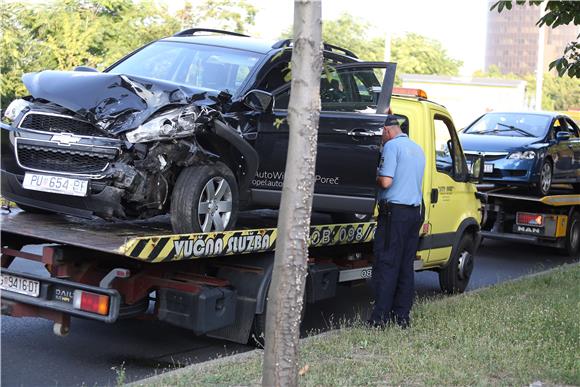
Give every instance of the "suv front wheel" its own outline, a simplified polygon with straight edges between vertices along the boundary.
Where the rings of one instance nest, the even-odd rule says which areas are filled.
[[[210,165],[188,167],[182,170],[178,177],[173,190],[171,205],[171,220],[173,231],[177,233],[194,233],[229,230],[235,225],[238,211],[238,189],[236,180],[231,170],[223,163],[217,162]]]

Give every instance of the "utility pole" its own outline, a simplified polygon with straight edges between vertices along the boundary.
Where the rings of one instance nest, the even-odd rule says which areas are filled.
[[[542,110],[542,100],[544,65],[544,57],[545,35],[545,25],[543,25],[539,28],[538,39],[538,50],[536,72],[536,81],[535,104],[535,110],[537,111]],[[540,18],[544,16],[545,12],[545,4],[540,4]]]

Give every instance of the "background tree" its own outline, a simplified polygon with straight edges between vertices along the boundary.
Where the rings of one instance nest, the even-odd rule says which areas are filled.
[[[254,23],[256,8],[244,0],[230,1],[222,0],[205,0],[193,8],[189,2],[176,16],[170,15],[166,6],[154,0],[58,0],[50,3],[0,2],[0,64],[1,108],[16,97],[28,94],[20,78],[25,73],[48,69],[71,70],[80,64],[102,70],[133,50],[147,43],[173,34],[181,29],[181,25],[188,21],[187,28],[210,18],[215,19],[220,27],[243,31],[244,27]]]
[[[391,56],[393,61],[397,63],[397,73],[420,74],[444,75],[457,76],[464,62],[451,58],[443,46],[439,41],[425,37],[421,35],[413,33],[409,33],[402,37],[394,38],[391,45]]]
[[[580,79],[576,78],[572,78],[566,75],[560,77],[550,73],[544,73],[542,92],[542,109],[549,110],[565,111],[580,108]],[[474,72],[473,77],[485,77],[505,79],[523,80],[526,81],[526,90],[525,95],[528,100],[535,96],[536,83],[535,74],[529,74],[521,76],[511,73],[503,74],[497,65],[491,65],[487,72],[479,71]]]
[[[580,25],[580,1],[555,1],[553,0],[545,2],[542,0],[515,0],[516,5],[523,5],[527,3],[531,6],[539,6],[545,4],[545,14],[537,21],[536,26],[541,27],[544,25],[553,28],[563,25],[567,25],[571,23],[575,25]],[[549,70],[555,68],[560,76],[566,74],[571,77],[580,78],[580,33],[575,41],[570,42],[565,48],[562,56],[549,64]],[[513,1],[509,0],[495,2],[491,7],[490,11],[497,9],[498,13],[504,10],[511,10],[513,6]]]
[[[247,27],[255,25],[255,18],[257,11],[256,7],[246,0],[203,0],[202,4],[193,5],[189,0],[185,3],[184,8],[177,12],[177,17],[181,24],[182,28],[191,28],[197,26],[202,26],[210,21],[213,28],[221,29],[243,33],[247,32]]]
[[[321,31],[321,0],[296,0],[294,4],[294,44],[291,63],[292,72],[291,93],[288,110],[289,136],[289,143],[281,202],[278,219],[278,234],[272,280],[268,294],[267,312],[262,385],[267,386],[297,386],[298,369],[297,364],[299,331],[307,266],[309,232],[314,185],[317,144],[317,131],[321,105],[319,91],[322,68]]]
[[[440,42],[415,33],[411,33],[393,39],[391,43],[391,60],[397,63],[397,73],[447,75],[458,75],[463,62],[450,57]],[[370,24],[347,13],[340,15],[338,19],[325,21],[323,25],[323,38],[325,42],[352,50],[361,60],[370,61],[382,61],[384,58],[385,40],[384,36],[376,36],[376,30]],[[288,30],[280,37],[287,38],[292,36]]]

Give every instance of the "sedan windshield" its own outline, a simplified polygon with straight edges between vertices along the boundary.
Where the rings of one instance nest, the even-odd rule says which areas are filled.
[[[532,137],[541,138],[546,135],[551,121],[551,117],[543,115],[530,113],[488,113],[481,117],[464,130],[464,133],[470,134],[504,136],[521,137]]]
[[[223,91],[234,94],[250,73],[252,69],[261,57],[258,53],[221,47],[173,42],[156,42],[145,47],[112,68],[108,69],[109,73],[132,75],[168,81],[185,85]]]

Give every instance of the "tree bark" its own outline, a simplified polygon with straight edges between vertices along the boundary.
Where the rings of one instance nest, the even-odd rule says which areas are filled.
[[[295,0],[294,23],[294,44],[291,63],[292,74],[291,93],[288,110],[289,134],[289,144],[281,202],[278,220],[278,234],[273,275],[268,295],[262,386],[296,386],[298,377],[298,341],[307,266],[308,243],[314,183],[317,145],[317,131],[320,112],[320,79],[322,68],[321,29],[321,0]]]

